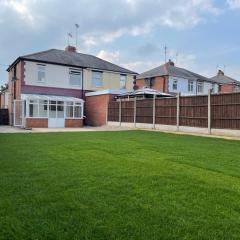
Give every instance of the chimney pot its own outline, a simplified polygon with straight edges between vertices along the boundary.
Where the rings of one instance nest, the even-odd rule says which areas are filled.
[[[65,49],[65,51],[70,52],[77,52],[76,47],[72,46],[68,45],[70,46],[67,46]]]
[[[218,75],[224,75],[224,72],[222,70],[218,70]]]

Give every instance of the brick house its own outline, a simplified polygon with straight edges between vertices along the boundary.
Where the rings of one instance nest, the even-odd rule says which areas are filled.
[[[35,127],[79,127],[83,126],[85,93],[98,90],[111,89],[117,90],[122,89],[128,91],[132,90],[134,78],[136,73],[91,55],[84,54],[76,52],[76,48],[69,46],[64,50],[52,49],[45,51],[19,57],[13,62],[7,70],[9,73],[9,94],[8,105],[10,116],[10,125],[19,126],[28,128]]]
[[[158,67],[150,70],[141,74],[136,77],[135,85],[135,89],[147,88],[151,88],[164,93],[168,93],[173,94],[180,93],[183,95],[198,95],[207,94],[210,88],[214,93],[218,93],[219,84],[213,80],[190,71],[183,68],[176,67],[174,63],[170,59],[169,62]]]
[[[219,70],[216,76],[212,77],[211,79],[219,84],[219,92],[222,93],[227,93],[236,92],[240,91],[240,82],[230,77],[226,76],[222,70]]]

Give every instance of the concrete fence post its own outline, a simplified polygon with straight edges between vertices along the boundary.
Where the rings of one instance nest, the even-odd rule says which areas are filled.
[[[176,121],[177,125],[176,123],[177,127],[177,131],[179,131],[180,121],[180,93],[178,93],[177,96],[177,115],[176,119],[177,117]]]
[[[155,129],[156,119],[156,96],[154,93],[153,100],[153,129]]]
[[[136,107],[137,103],[137,99],[135,96],[134,101],[134,126],[136,129],[136,109],[137,105]]]
[[[208,93],[208,133],[211,134],[211,90],[209,90]]]
[[[121,100],[120,98],[119,105],[119,124],[121,127],[121,122],[122,116],[121,118],[122,113],[121,104]]]

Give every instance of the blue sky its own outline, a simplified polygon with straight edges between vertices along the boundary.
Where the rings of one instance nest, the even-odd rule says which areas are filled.
[[[163,47],[166,43],[168,48],[167,57],[175,61],[177,66],[186,68],[209,77],[215,75],[218,68],[224,69],[227,75],[240,80],[240,0],[147,0],[70,0],[66,1],[54,0],[0,0],[0,85],[7,81],[6,67],[19,56],[53,48],[64,49],[67,44],[67,33],[71,32],[75,38],[74,24],[79,23],[78,51],[95,55],[140,73],[164,63],[164,52]],[[76,43],[74,38],[71,43]]]

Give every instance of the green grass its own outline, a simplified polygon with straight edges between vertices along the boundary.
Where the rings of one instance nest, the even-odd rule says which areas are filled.
[[[0,134],[0,239],[71,239],[142,239],[146,240],[157,239],[240,239],[240,141],[230,141],[217,139],[139,131],[127,132],[95,132],[47,134]]]

